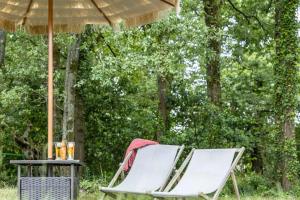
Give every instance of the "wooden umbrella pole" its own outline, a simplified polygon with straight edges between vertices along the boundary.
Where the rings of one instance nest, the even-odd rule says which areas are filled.
[[[53,154],[52,156],[53,150],[53,0],[48,0],[48,159],[53,159]]]

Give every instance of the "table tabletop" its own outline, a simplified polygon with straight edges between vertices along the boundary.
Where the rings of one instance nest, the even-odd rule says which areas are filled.
[[[10,160],[10,164],[21,165],[27,165],[25,166],[32,165],[30,166],[37,165],[35,166],[44,165],[50,165],[55,166],[53,165],[60,166],[68,166],[73,165],[80,166],[84,166],[84,163],[79,160]]]

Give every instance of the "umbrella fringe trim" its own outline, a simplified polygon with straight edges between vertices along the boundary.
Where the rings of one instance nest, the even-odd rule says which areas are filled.
[[[173,9],[172,8],[162,11],[155,11],[150,13],[144,14],[144,15],[131,18],[126,19],[125,22],[125,26],[128,28],[140,26],[147,24],[148,24],[154,21],[158,21],[166,17]]]

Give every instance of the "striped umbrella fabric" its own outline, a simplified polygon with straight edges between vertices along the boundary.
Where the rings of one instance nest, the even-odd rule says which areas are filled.
[[[133,27],[150,23],[163,17],[174,8],[179,12],[179,0],[53,0],[53,14],[54,32],[67,32],[76,33],[81,32],[86,24],[108,25],[117,28],[120,23],[124,23],[126,27]],[[48,34],[48,0],[0,0],[0,28],[10,31],[14,31],[19,27],[24,26],[29,33],[36,34]]]

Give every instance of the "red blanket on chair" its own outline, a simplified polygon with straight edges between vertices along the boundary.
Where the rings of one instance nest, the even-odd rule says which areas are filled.
[[[138,149],[149,145],[159,144],[158,142],[149,140],[141,139],[137,138],[132,141],[126,151],[125,158],[129,153],[130,151],[134,151],[133,152],[128,161],[124,166],[124,171],[127,172],[128,172],[131,167],[133,163]]]

